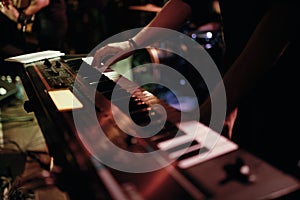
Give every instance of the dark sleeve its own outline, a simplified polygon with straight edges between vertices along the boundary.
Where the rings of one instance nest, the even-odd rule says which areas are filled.
[[[192,11],[192,15],[190,20],[198,24],[203,24],[214,20],[214,14],[212,6],[212,0],[182,0],[186,3],[191,7]]]

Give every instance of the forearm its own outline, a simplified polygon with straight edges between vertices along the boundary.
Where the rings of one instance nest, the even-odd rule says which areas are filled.
[[[163,8],[153,19],[145,28],[145,29],[140,32],[133,38],[135,42],[136,42],[138,46],[146,45],[148,40],[151,38],[155,38],[157,33],[156,31],[152,31],[152,29],[147,29],[150,27],[155,27],[166,28],[175,30],[179,29],[191,14],[191,9],[188,4],[185,3],[181,0],[170,0],[165,4]]]

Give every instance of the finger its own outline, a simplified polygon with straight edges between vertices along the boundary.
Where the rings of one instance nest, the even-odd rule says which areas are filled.
[[[130,52],[119,51],[114,54],[107,55],[104,57],[103,57],[99,60],[97,61],[100,61],[99,64],[100,67],[109,67],[111,66],[119,61],[120,61],[126,58],[130,55],[131,55],[131,52]]]
[[[91,66],[95,67],[99,66],[103,56],[105,54],[104,51],[105,53],[104,47],[99,49],[94,53],[93,58],[91,65]]]
[[[101,65],[110,66],[113,62],[108,61],[111,60],[112,57],[119,57],[117,56],[122,50],[122,44],[120,43],[112,43],[114,44],[109,44],[97,50],[94,54],[94,58],[92,64],[93,67],[101,67]]]
[[[104,53],[97,52],[94,56],[92,63],[92,66],[95,67],[99,67],[108,66],[109,61],[108,63],[108,61],[114,56],[111,54],[107,54],[103,55]]]

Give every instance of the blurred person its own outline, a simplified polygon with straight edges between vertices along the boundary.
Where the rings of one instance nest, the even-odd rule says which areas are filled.
[[[257,0],[244,2],[219,0],[224,37],[226,48],[223,63],[228,69],[223,76],[227,99],[227,118],[223,124],[228,136],[241,147],[251,152],[286,172],[299,176],[299,162],[300,158],[298,134],[298,125],[297,110],[299,110],[299,98],[296,94],[298,87],[298,75],[296,71],[299,65],[296,54],[299,43],[299,21],[296,16],[300,6],[293,1],[283,0],[265,1]],[[207,1],[201,0],[169,0],[163,8],[146,27],[159,27],[177,30],[189,19],[200,19],[205,10]],[[92,66],[96,68],[101,67],[102,61],[107,66],[125,58],[130,55],[123,52],[133,52],[137,47],[147,45],[149,41],[157,36],[158,32],[142,30],[130,40],[107,44],[95,52]],[[200,122],[209,125],[211,113],[211,107],[210,96],[200,105]],[[217,98],[219,89],[218,85],[212,94]]]
[[[23,5],[24,7],[20,8],[13,4],[12,1],[7,1],[6,5],[1,8],[0,20],[1,22],[1,34],[0,47],[1,59],[26,53],[29,53],[44,50],[58,50],[65,51],[65,38],[67,31],[67,22],[66,5],[64,0],[33,0],[28,2],[28,5]],[[36,45],[27,40],[33,37],[36,41]],[[28,23],[32,23],[29,30],[27,30]],[[31,32],[28,34],[25,32]]]
[[[22,54],[33,51],[28,44],[25,37],[25,33],[24,27],[26,30],[26,23],[31,22],[35,14],[45,7],[49,4],[49,0],[34,0],[28,2],[28,5],[24,4],[23,7],[18,7],[18,5],[14,5],[12,1],[6,1],[6,5],[0,8],[1,13],[0,14],[0,24],[1,22],[0,30],[1,34],[0,45],[0,56],[1,60],[5,58]],[[21,24],[22,28],[17,26]]]
[[[33,31],[36,33],[38,41],[38,50],[42,51],[43,50],[58,50],[64,52],[68,51],[67,47],[66,38],[68,26],[67,8],[65,0],[50,0],[49,5],[45,7],[37,14],[36,19],[37,22],[34,24]]]

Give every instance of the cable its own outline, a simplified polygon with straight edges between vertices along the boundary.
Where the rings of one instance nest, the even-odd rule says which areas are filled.
[[[42,168],[46,170],[49,170],[50,168],[50,163],[48,164],[43,163],[38,157],[37,154],[40,154],[49,155],[48,152],[40,151],[29,151],[31,150],[23,151],[22,149],[18,143],[12,140],[4,140],[4,144],[9,144],[7,143],[15,145],[20,153],[26,156],[27,156],[37,162],[40,166]]]
[[[26,154],[22,149],[18,143],[12,140],[4,139],[4,144],[11,144],[15,145],[19,152],[20,153],[22,154]],[[2,149],[4,149],[3,147]]]
[[[3,200],[26,200],[34,200],[35,198],[35,192],[32,190],[24,190],[24,188],[22,188],[22,184],[20,184],[20,180],[17,178],[15,179],[9,176],[1,176],[0,183],[0,199]],[[49,153],[45,151],[35,151],[25,150],[27,151],[22,150],[22,149],[18,143],[12,140],[5,139],[3,144],[13,144],[17,149],[20,154],[30,158],[34,161],[37,162],[42,169],[49,170],[53,164],[52,162],[46,164],[42,162],[38,155],[49,155]],[[29,163],[29,160],[25,161]]]
[[[0,122],[20,122],[29,121],[33,121],[34,119],[34,117],[30,116],[6,116],[0,115]]]

